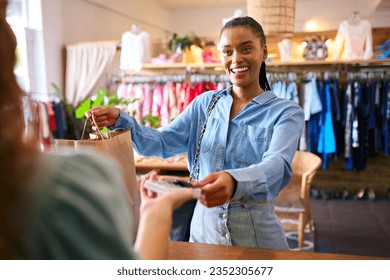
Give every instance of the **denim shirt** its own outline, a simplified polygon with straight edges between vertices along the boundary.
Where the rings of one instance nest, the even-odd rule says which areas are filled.
[[[259,205],[263,205],[261,211],[267,211],[271,213],[272,223],[277,223],[273,214],[272,200],[289,181],[292,174],[291,162],[297,148],[299,138],[303,130],[304,120],[303,110],[295,102],[277,97],[272,91],[267,91],[257,96],[242,109],[234,118],[230,121],[230,111],[233,101],[231,93],[231,87],[222,91],[222,95],[210,115],[202,142],[199,159],[200,169],[199,180],[203,179],[210,173],[224,170],[233,176],[237,183],[236,191],[228,203],[217,207],[207,208],[198,202],[191,225],[191,241],[220,244],[233,244],[256,247],[271,247],[255,240],[255,244],[234,240],[228,225],[241,224],[241,217],[236,221],[229,219],[231,209],[241,209],[233,205],[240,204],[258,210]],[[158,129],[154,129],[140,125],[131,117],[122,111],[118,120],[114,127],[108,127],[114,129],[122,128],[131,130],[133,143],[136,150],[144,156],[154,156],[166,158],[177,154],[187,152],[190,171],[197,144],[208,106],[213,98],[220,91],[208,91],[195,98],[183,112],[177,118],[167,125]],[[245,229],[253,232],[262,231],[263,225],[255,226],[248,224],[253,229]],[[226,220],[223,227],[217,223],[218,218]],[[220,240],[221,235],[226,241]]]

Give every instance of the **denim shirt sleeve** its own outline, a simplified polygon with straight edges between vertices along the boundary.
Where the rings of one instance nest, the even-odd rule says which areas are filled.
[[[200,112],[199,108],[204,106],[199,103],[204,102],[204,98],[195,98],[186,108],[183,112],[167,125],[157,129],[140,125],[133,117],[128,115],[125,111],[120,110],[120,115],[115,125],[107,128],[114,130],[122,129],[131,130],[132,139],[134,148],[141,154],[145,156],[155,156],[165,158],[178,154],[186,152],[190,154],[193,153],[194,146],[192,142],[196,139],[198,127],[194,121],[198,119]]]
[[[233,201],[242,200],[251,197],[256,200],[273,200],[283,187],[287,185],[292,175],[292,171],[291,162],[294,156],[300,136],[303,130],[304,120],[304,114],[302,108],[295,106],[282,115],[273,128],[273,135],[268,150],[264,153],[263,158],[260,163],[243,168],[226,170],[224,171],[232,175],[237,182],[237,187],[234,196],[230,199]]]

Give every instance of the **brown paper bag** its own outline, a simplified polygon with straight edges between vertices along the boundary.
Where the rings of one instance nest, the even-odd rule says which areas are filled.
[[[72,147],[76,150],[85,147],[90,147],[95,149],[104,155],[108,155],[116,160],[121,169],[129,196],[129,201],[133,214],[133,237],[135,238],[138,229],[139,217],[140,197],[137,185],[134,157],[130,131],[122,131],[108,132],[108,139],[101,139],[101,136],[95,139],[77,140],[55,139],[55,148],[62,147],[60,146]]]

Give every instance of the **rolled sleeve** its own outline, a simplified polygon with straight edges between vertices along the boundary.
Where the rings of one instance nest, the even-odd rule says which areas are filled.
[[[136,121],[125,112],[126,111],[120,110],[120,114],[118,119],[115,125],[113,126],[109,126],[108,129],[111,130],[115,130],[122,129],[131,130],[134,126],[134,122]]]
[[[225,172],[229,173],[237,182],[236,191],[230,201],[235,201],[244,199],[244,198],[252,196],[257,199],[267,199],[267,180],[266,176],[262,170],[256,170],[256,176],[253,175],[253,171],[250,167],[248,168],[240,169],[236,169],[226,170]]]

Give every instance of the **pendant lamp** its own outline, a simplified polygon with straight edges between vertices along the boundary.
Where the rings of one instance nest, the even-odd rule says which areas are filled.
[[[295,12],[296,0],[247,0],[247,7],[248,15],[258,21],[262,26],[267,37],[292,37],[294,32],[295,18]]]

